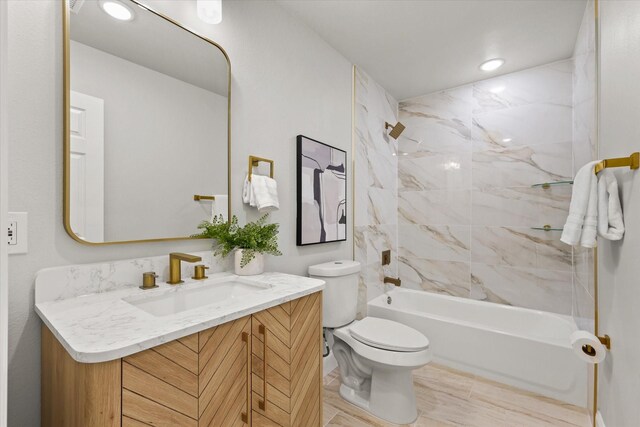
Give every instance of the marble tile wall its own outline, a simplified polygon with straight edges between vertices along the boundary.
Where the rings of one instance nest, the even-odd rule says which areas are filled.
[[[361,263],[362,269],[359,280],[358,316],[363,317],[366,313],[366,302],[382,293],[385,289],[382,281],[384,274],[397,276],[397,254],[398,190],[396,142],[387,135],[384,127],[385,121],[393,124],[397,122],[397,101],[363,71],[355,67],[355,122],[354,126],[355,132],[355,171],[355,216],[354,231],[355,259]],[[381,254],[383,250],[392,250],[392,264],[383,268],[381,262]]]
[[[573,158],[574,173],[587,162],[597,158],[596,109],[596,69],[594,1],[590,0],[587,4],[577,39],[574,54],[573,98]],[[573,277],[573,316],[580,328],[594,333],[594,314],[595,310],[594,293],[594,269],[593,250],[582,248],[574,248]]]
[[[399,120],[408,127],[399,143],[398,170],[398,258],[400,275],[406,287],[566,314],[572,314],[572,251],[559,241],[560,232],[531,230],[546,224],[559,228],[564,224],[570,200],[571,185],[555,185],[548,189],[530,186],[537,183],[570,180],[573,175],[573,60],[566,60],[403,101],[399,105]]]

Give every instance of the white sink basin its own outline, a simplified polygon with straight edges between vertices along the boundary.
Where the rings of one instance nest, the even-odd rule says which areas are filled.
[[[205,306],[222,302],[231,303],[233,299],[238,299],[267,290],[271,285],[258,283],[235,277],[216,281],[215,282],[193,283],[186,289],[177,288],[173,291],[167,292],[160,295],[138,296],[122,299],[126,302],[152,315],[159,317],[171,315]]]

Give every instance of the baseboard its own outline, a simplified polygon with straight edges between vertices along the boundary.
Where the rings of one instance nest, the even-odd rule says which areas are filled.
[[[596,415],[596,419],[595,421],[596,427],[605,427],[605,424],[602,415],[600,411],[597,411]]]

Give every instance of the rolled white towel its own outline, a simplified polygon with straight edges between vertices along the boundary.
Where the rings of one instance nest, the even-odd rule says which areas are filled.
[[[266,176],[253,174],[251,182],[252,191],[251,191],[255,200],[255,207],[257,207],[259,212],[268,212],[279,209],[279,203],[277,189],[277,182],[273,179]]]
[[[600,161],[594,161],[584,165],[575,175],[569,212],[561,237],[561,241],[567,244],[574,246],[580,244],[587,247],[595,247],[597,215],[597,179],[594,173],[594,167]],[[582,235],[586,232],[585,236]]]
[[[598,175],[598,235],[609,240],[621,240],[625,231],[623,214],[619,197],[617,180],[614,174],[611,170],[605,169]]]

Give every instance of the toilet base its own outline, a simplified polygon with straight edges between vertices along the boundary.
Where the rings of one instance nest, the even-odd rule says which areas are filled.
[[[412,374],[412,370],[387,370],[374,368],[371,379],[370,390],[355,390],[342,382],[339,390],[341,397],[347,401],[381,419],[397,424],[412,424],[418,417]]]

